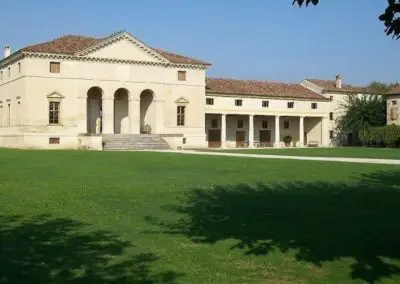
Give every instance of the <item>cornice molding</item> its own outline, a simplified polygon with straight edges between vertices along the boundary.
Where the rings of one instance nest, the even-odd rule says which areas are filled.
[[[113,63],[118,64],[146,65],[155,66],[160,66],[172,68],[184,68],[200,70],[205,70],[208,68],[205,66],[193,64],[179,64],[167,62],[138,61],[134,60],[122,59],[96,58],[98,57],[87,57],[63,54],[42,53],[28,52],[23,52],[23,55],[30,58],[37,58],[50,59],[65,60],[85,62]]]

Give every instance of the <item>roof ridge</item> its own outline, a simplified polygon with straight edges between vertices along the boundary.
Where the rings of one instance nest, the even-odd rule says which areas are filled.
[[[278,84],[282,84],[296,86],[301,86],[301,84],[300,83],[288,82],[273,81],[267,80],[263,80],[245,79],[238,79],[230,78],[212,77],[206,77],[206,79],[217,80],[226,80],[237,81],[241,81],[241,82],[245,81],[253,83],[261,83]]]

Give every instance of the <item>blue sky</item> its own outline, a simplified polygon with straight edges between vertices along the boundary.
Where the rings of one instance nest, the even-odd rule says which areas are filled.
[[[205,60],[214,64],[208,71],[208,76],[216,77],[296,82],[306,78],[333,79],[338,72],[343,75],[345,83],[366,84],[373,80],[386,82],[400,81],[400,58],[399,54],[400,42],[385,36],[383,24],[376,18],[385,8],[387,0],[321,0],[321,4],[317,7],[299,9],[291,5],[292,0],[134,0],[127,1],[85,0],[52,1],[46,0],[2,1],[2,15],[0,19],[0,45],[10,44],[14,50],[30,44],[42,42],[67,34],[102,36],[124,29],[151,46]]]

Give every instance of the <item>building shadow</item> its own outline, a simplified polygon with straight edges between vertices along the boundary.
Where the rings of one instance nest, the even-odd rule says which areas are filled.
[[[373,283],[384,277],[390,277],[400,273],[399,261],[400,257],[400,171],[372,173],[350,183],[337,183],[319,182],[311,183],[299,182],[275,184],[266,184],[260,183],[254,186],[243,184],[217,186],[209,189],[201,188],[192,189],[176,206],[167,206],[163,209],[183,217],[177,222],[171,223],[148,216],[149,222],[161,227],[165,233],[185,235],[195,242],[214,244],[221,241],[234,239],[236,243],[232,249],[242,250],[245,254],[264,255],[275,249],[285,252],[295,250],[298,261],[306,261],[318,266],[325,262],[333,261],[351,257],[356,261],[351,267],[351,278],[358,279]]]
[[[103,231],[91,231],[88,225],[69,219],[57,219],[47,215],[41,215],[25,221],[21,216],[0,216],[0,241],[1,245],[0,272],[0,283],[16,283],[20,284],[27,283],[117,283],[174,283],[179,274],[172,271],[154,272],[151,267],[159,258],[153,253],[141,253],[133,255],[126,253],[126,249],[134,247],[131,243],[123,240],[109,232]]]

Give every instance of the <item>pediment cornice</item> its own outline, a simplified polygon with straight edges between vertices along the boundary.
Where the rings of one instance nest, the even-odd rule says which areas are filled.
[[[88,48],[82,51],[77,52],[75,55],[78,56],[89,56],[93,53],[104,48],[122,40],[126,40],[137,47],[141,50],[154,58],[158,61],[165,63],[170,62],[170,61],[160,54],[144,43],[137,39],[127,32],[123,31],[112,35],[108,38],[95,45]]]
[[[135,60],[121,59],[99,58],[95,57],[83,56],[70,55],[62,54],[42,53],[28,52],[23,52],[24,56],[32,58],[52,59],[59,60],[65,60],[85,62],[111,63],[120,64],[144,65],[155,66],[161,66],[169,68],[182,68],[200,70],[206,70],[207,68],[206,66],[194,64],[182,64],[167,62],[140,61]]]

